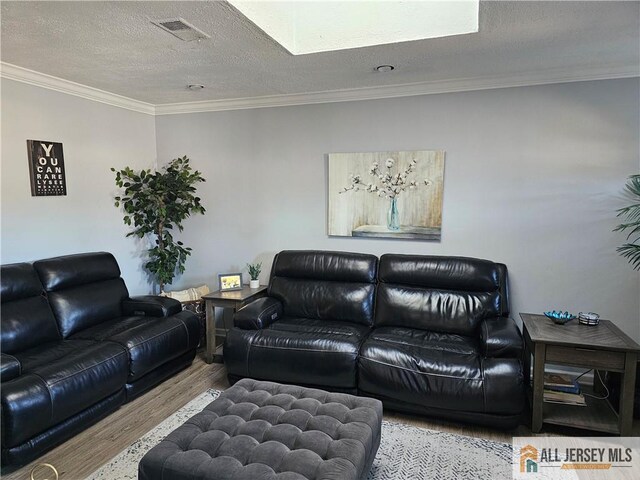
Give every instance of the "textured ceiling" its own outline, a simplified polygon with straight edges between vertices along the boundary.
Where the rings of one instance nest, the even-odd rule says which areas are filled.
[[[480,33],[297,56],[291,55],[225,2],[2,2],[1,6],[1,61],[153,104],[256,97],[404,84],[519,75],[578,71],[584,74],[625,69],[640,73],[640,2],[480,2]],[[150,23],[150,19],[165,19],[180,16],[212,37],[200,42],[183,42]],[[374,72],[374,66],[393,63],[397,70],[384,74]],[[185,89],[189,83],[203,83],[207,88],[196,92]]]

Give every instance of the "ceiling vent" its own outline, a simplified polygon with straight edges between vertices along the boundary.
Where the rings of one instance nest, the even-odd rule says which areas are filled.
[[[191,41],[209,38],[211,37],[181,18],[171,18],[173,19],[157,20],[151,20],[152,23],[169,33],[184,41]]]

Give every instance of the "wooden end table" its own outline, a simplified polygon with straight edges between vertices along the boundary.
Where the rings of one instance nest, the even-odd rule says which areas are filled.
[[[631,435],[635,386],[636,368],[640,346],[625,334],[611,321],[603,320],[596,326],[581,325],[576,318],[564,325],[558,325],[544,315],[521,313],[525,343],[525,365],[524,369],[526,384],[530,384],[531,357],[533,357],[533,382],[530,396],[532,408],[532,431],[536,433],[540,431],[543,423],[553,424],[599,431],[626,436]],[[589,368],[598,371],[622,372],[619,410],[617,414],[607,399],[585,397],[587,407],[549,403],[543,401],[545,363],[558,364]],[[605,390],[595,374],[594,379],[594,390],[599,395]]]
[[[201,296],[205,302],[206,322],[206,352],[205,359],[207,363],[223,363],[223,358],[222,354],[217,354],[217,336],[225,337],[228,330],[227,325],[233,324],[232,318],[234,313],[243,306],[260,297],[266,296],[267,290],[267,286],[262,285],[254,290],[245,285],[241,290],[227,291],[217,291]],[[215,322],[215,308],[223,308],[223,329],[217,328]]]

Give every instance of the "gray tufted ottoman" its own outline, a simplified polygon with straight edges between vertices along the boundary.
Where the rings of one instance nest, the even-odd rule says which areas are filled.
[[[382,412],[382,404],[379,400],[288,385],[244,379],[227,390],[203,410],[170,434],[144,456],[139,465],[139,480],[219,480],[294,480],[317,479],[345,480],[366,478],[380,443]]]

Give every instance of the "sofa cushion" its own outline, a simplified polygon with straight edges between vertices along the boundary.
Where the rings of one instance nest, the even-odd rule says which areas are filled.
[[[0,269],[0,300],[2,304],[20,299],[38,296],[43,292],[43,287],[32,265],[27,263],[16,263],[14,264],[2,265]]]
[[[129,356],[129,369],[128,382],[134,382],[157,367],[196,348],[199,341],[200,324],[197,318],[189,312],[182,312],[169,317],[140,317],[136,316],[115,318],[75,334],[72,338],[115,342],[125,348]]]
[[[74,334],[95,325],[100,324],[105,321],[121,315],[121,301],[128,297],[128,292],[122,279],[118,278],[90,284],[73,287],[59,291],[49,293],[48,297],[64,338],[68,338]]]
[[[95,252],[62,256],[35,261],[34,266],[45,288],[49,292],[111,279],[119,278],[121,273],[118,264],[112,254],[105,252]]]
[[[21,351],[46,342],[60,339],[60,334],[51,309],[45,298],[42,297],[43,288],[34,269],[30,264],[22,263],[2,266],[0,272],[1,298],[0,345],[2,352],[10,354]]]
[[[95,342],[91,340],[55,340],[57,341],[48,342],[15,354],[16,358],[20,361],[23,373],[28,373],[41,366],[53,363],[60,359],[72,354],[77,351],[91,347]]]
[[[369,325],[373,324],[375,285],[377,270],[377,258],[372,255],[338,252],[302,251],[282,251],[274,259],[268,293],[270,297],[274,297],[282,302],[285,316],[309,318],[323,320],[344,321]]]
[[[229,331],[225,344],[224,356],[228,374],[242,377],[248,377],[301,384],[333,387],[343,389],[354,389],[356,385],[356,365],[360,345],[369,331],[369,327],[337,321],[294,318],[287,317],[272,324],[269,328],[261,330],[243,330],[235,328]]]
[[[341,335],[361,342],[371,330],[365,326],[335,321],[321,321],[305,318],[286,317],[275,323],[269,328],[275,331],[305,333],[323,335]]]
[[[508,314],[507,270],[504,265],[484,260],[470,258],[402,255],[394,255],[381,256],[375,322],[376,326],[395,326],[461,334],[470,336],[476,335],[480,322],[484,319]]]
[[[63,337],[67,338],[80,331],[108,320],[122,315],[122,301],[129,296],[126,286],[120,276],[120,270],[114,257],[110,253],[99,252],[58,257],[34,262],[34,266],[48,293],[48,298]]]
[[[478,339],[459,335],[396,327],[381,327],[375,329],[363,344],[359,361],[359,389],[363,392],[386,398],[391,398],[420,406],[472,412],[508,414],[519,414],[522,409],[522,376],[519,362],[514,359],[485,359],[479,354]]]
[[[355,323],[369,326],[373,323],[374,300],[375,286],[371,284],[356,284],[320,281],[316,280],[302,280],[283,278],[275,278],[271,281],[270,290],[270,295],[282,302],[285,316],[303,317],[322,320],[336,320]]]
[[[95,344],[91,342],[62,342],[60,348],[53,344],[47,345],[44,351],[48,361],[38,362],[32,357],[23,356],[19,358],[25,368],[21,376],[8,382],[3,382],[1,396],[3,428],[3,449],[16,446],[37,434],[67,419],[118,391],[123,389],[127,379],[127,353],[121,346],[110,342]],[[61,351],[65,352],[63,356],[57,357]]]
[[[344,252],[318,251],[297,251],[290,250],[279,252],[275,258],[271,274],[272,277],[282,277],[313,280],[364,283],[375,283],[376,279],[378,260],[374,255]]]

